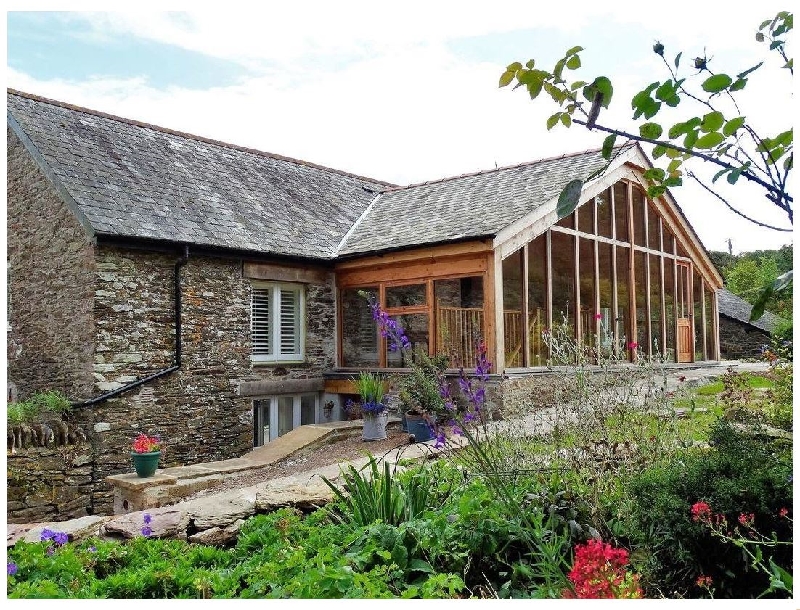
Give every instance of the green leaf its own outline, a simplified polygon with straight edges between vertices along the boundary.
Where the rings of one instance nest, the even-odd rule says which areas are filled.
[[[535,99],[540,93],[542,89],[543,84],[543,80],[538,80],[527,85],[527,86],[531,99]]]
[[[733,92],[738,91],[744,89],[747,83],[747,79],[738,79],[730,86],[729,91]]]
[[[666,170],[669,174],[673,174],[682,164],[684,162],[680,159],[673,159],[668,165]]]
[[[738,74],[737,73],[737,78],[741,79],[744,78],[751,73],[759,68],[760,68],[763,63],[763,62],[764,61],[760,62],[754,66]]]
[[[682,185],[682,178],[679,176],[670,176],[663,181],[663,186],[668,188],[680,186]]]
[[[546,124],[548,131],[552,129],[558,122],[562,113],[560,112],[556,112],[548,118]]]
[[[688,149],[693,148],[698,139],[699,135],[699,130],[693,130],[688,132],[684,140],[684,147]]]
[[[556,64],[553,71],[553,74],[556,80],[561,80],[562,76],[562,72],[564,67],[566,63],[566,60],[562,58]]]
[[[561,116],[561,120],[562,124],[566,127],[570,127],[572,122],[570,115],[566,112],[563,112]]]
[[[717,110],[704,115],[700,128],[705,133],[717,131],[722,127],[725,121],[723,114]]]
[[[583,50],[583,47],[579,46],[574,46],[565,53],[565,57],[567,57],[571,55],[573,55]]]
[[[717,93],[724,90],[733,82],[730,76],[726,74],[717,74],[706,79],[702,84],[702,89],[710,93]]]
[[[658,99],[665,101],[671,97],[675,96],[675,88],[671,80],[667,80],[663,83],[656,89],[655,94]]]
[[[674,63],[676,70],[679,66],[680,61],[682,54],[682,52],[679,52],[675,59]]]
[[[575,91],[583,87],[587,84],[585,81],[576,81],[570,85],[570,89],[571,91]]]
[[[726,179],[729,184],[734,185],[738,180],[742,172],[744,171],[745,167],[740,167],[730,171]]]
[[[668,136],[670,139],[674,139],[683,134],[687,133],[690,128],[686,122],[675,123],[668,131]]]
[[[793,129],[790,129],[779,134],[775,137],[773,141],[778,145],[786,145],[790,144],[793,140]]]
[[[515,76],[515,72],[511,71],[505,71],[501,76],[499,80],[499,87],[504,87],[511,83]]]
[[[519,62],[512,62],[514,63],[508,65],[506,69],[506,71],[515,72],[520,69],[522,68],[522,64]]]
[[[602,146],[601,153],[604,159],[609,160],[612,153],[613,148],[616,138],[616,134],[611,134],[604,139]]]
[[[646,180],[654,182],[659,182],[663,181],[666,176],[666,172],[661,168],[655,167],[647,170],[643,172],[643,176]]]
[[[663,133],[663,129],[660,125],[656,123],[652,123],[648,122],[640,126],[639,130],[642,137],[650,139],[656,139],[660,137]]]
[[[559,219],[566,217],[574,211],[578,204],[583,186],[583,181],[579,179],[575,179],[566,184],[559,196],[556,211]]]
[[[603,108],[608,108],[613,95],[613,87],[611,82],[607,77],[602,76],[595,78],[591,86],[593,87],[603,95],[601,104]]]
[[[657,145],[653,148],[652,155],[654,159],[656,159],[662,156],[666,153],[667,149],[665,146],[661,145]]]
[[[429,562],[418,558],[413,558],[409,564],[409,570],[412,571],[427,573],[434,573],[435,571]]]
[[[708,149],[713,148],[723,142],[725,138],[721,133],[717,132],[711,132],[701,137],[696,141],[695,146],[701,149]]]
[[[745,117],[737,117],[726,122],[721,132],[727,137],[733,135],[738,129],[742,127],[745,121]]]
[[[533,69],[535,65],[535,60],[533,59],[531,59],[525,64],[527,68],[531,70]]]
[[[755,37],[758,42],[763,42],[765,39],[764,34],[760,32],[756,33]]]
[[[579,55],[574,55],[568,59],[566,63],[566,67],[571,70],[579,69],[581,65],[581,61]]]

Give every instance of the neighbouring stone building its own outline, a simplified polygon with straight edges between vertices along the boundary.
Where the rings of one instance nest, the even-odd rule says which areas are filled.
[[[42,389],[63,391],[75,405],[70,420],[76,441],[60,447],[9,447],[9,521],[60,519],[111,512],[112,500],[105,477],[131,470],[129,447],[137,432],[162,435],[165,444],[162,467],[237,457],[301,424],[343,418],[342,405],[358,369],[400,370],[409,363],[387,350],[358,291],[366,291],[401,322],[415,345],[469,367],[475,358],[474,339],[484,340],[496,380],[508,369],[518,374],[544,364],[540,332],[563,318],[590,349],[605,349],[587,339],[603,327],[631,358],[665,348],[676,362],[719,359],[716,291],[723,281],[669,192],[653,202],[644,195],[642,172],[650,162],[637,145],[617,146],[614,160],[599,176],[586,182],[577,212],[559,220],[554,208],[561,186],[575,177],[586,177],[606,164],[598,150],[403,187],[300,161],[202,138],[14,91],[8,91],[8,378],[21,400]]]
[[[769,312],[765,312],[758,320],[750,321],[752,305],[740,297],[726,289],[722,289],[718,291],[719,311],[719,336],[721,357],[726,360],[749,358],[759,358],[765,346],[769,346],[771,342],[771,336],[781,318]]]

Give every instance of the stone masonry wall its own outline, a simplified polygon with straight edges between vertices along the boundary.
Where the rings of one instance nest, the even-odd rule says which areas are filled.
[[[252,398],[238,395],[241,382],[317,378],[333,366],[335,341],[333,284],[306,286],[306,362],[295,366],[251,365],[249,335],[251,282],[242,276],[242,261],[191,256],[188,262],[181,270],[183,363],[181,369],[86,410],[91,413],[92,441],[95,453],[93,508],[97,514],[112,513],[112,498],[105,476],[131,471],[130,444],[137,433],[158,434],[165,440],[160,467],[191,464],[237,457],[253,448]],[[97,349],[94,368],[95,393],[99,394],[171,366],[174,354],[173,273],[178,254],[161,254],[104,247],[98,253],[95,310],[97,333]]]
[[[11,329],[7,333],[7,363],[8,381],[16,386],[19,399],[24,399],[37,391],[58,390],[73,398],[88,396],[92,388],[92,356],[94,341],[92,302],[94,275],[93,248],[86,232],[14,134],[7,129],[7,240],[9,315]]]
[[[721,315],[719,320],[720,351],[722,359],[759,358],[763,345],[769,345],[771,340],[770,335],[766,332],[744,323]]]

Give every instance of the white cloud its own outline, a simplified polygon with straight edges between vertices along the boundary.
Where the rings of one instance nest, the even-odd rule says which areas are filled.
[[[532,103],[523,92],[497,88],[498,65],[456,57],[445,42],[457,37],[530,26],[574,28],[576,45],[582,41],[578,25],[609,24],[598,15],[612,14],[617,23],[600,27],[637,27],[670,32],[669,46],[704,41],[729,47],[752,35],[765,9],[765,2],[746,14],[731,10],[717,15],[727,26],[709,27],[712,10],[703,3],[671,3],[670,10],[656,15],[631,2],[576,4],[573,19],[534,3],[494,3],[490,12],[482,5],[429,3],[403,3],[403,13],[377,15],[374,3],[363,4],[361,11],[346,11],[352,4],[324,3],[310,11],[307,4],[267,15],[235,10],[236,3],[226,4],[227,12],[194,12],[189,19],[181,15],[120,13],[88,16],[97,34],[114,37],[127,33],[262,67],[260,72],[235,85],[196,91],[175,86],[165,90],[155,88],[144,79],[95,79],[83,82],[43,81],[10,69],[6,73],[10,87],[191,133],[298,158],[401,184],[433,179],[597,147],[603,136],[579,128],[544,130],[544,121],[553,108],[545,101]],[[791,235],[761,231],[727,211],[709,195],[687,186],[673,192],[708,248],[725,249],[725,239],[732,237],[736,251],[789,243]],[[624,124],[630,117],[625,100],[651,78],[663,78],[652,58],[632,49],[639,71],[614,75],[616,95],[621,103],[603,117],[613,124]],[[334,68],[328,65],[290,69],[314,54],[349,54],[353,59]],[[739,204],[752,211],[765,208],[757,192]],[[770,212],[765,219],[782,225],[786,222]],[[789,109],[771,114],[784,119]],[[687,19],[687,7],[692,6],[693,19]]]

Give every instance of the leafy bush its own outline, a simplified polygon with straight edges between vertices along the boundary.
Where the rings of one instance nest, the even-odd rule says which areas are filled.
[[[717,512],[726,515],[729,523],[736,523],[740,513],[752,514],[761,531],[773,532],[779,540],[791,540],[791,528],[786,520],[779,517],[781,509],[792,506],[792,483],[791,444],[740,430],[724,419],[719,419],[712,432],[709,449],[687,451],[645,471],[630,481],[629,532],[630,540],[640,547],[634,558],[643,574],[643,582],[651,596],[696,597],[703,593],[697,585],[698,576],[710,576],[715,584],[717,597],[755,598],[768,588],[768,578],[750,570],[747,560],[740,550],[715,537],[691,518],[690,507],[700,500],[712,505]],[[765,549],[765,560],[770,557],[779,565],[791,571],[791,549]]]
[[[62,393],[55,391],[49,391],[35,393],[31,397],[24,401],[8,403],[7,412],[7,420],[8,424],[30,423],[37,421],[39,417],[48,413],[62,416],[71,412],[71,402]]]

